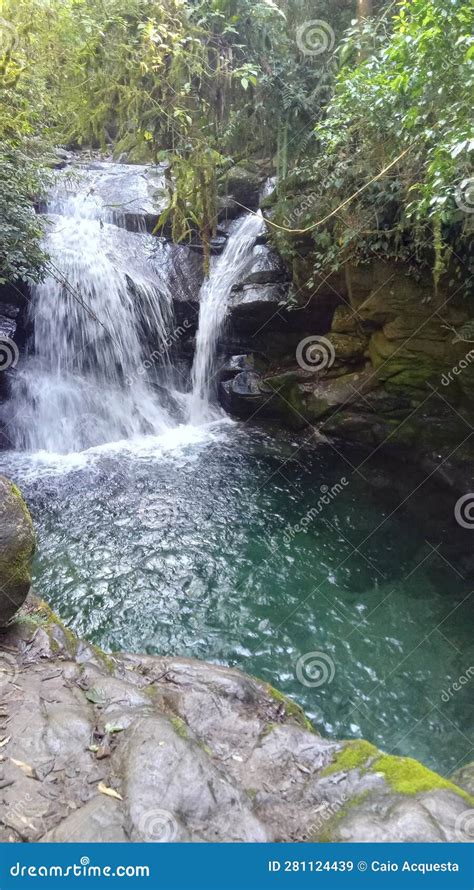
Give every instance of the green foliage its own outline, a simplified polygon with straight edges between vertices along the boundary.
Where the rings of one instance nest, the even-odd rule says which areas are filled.
[[[277,149],[277,167],[282,175],[314,139],[313,128],[330,96],[335,67],[302,51],[296,38],[298,23],[312,17],[337,19],[328,0],[275,3],[271,0],[110,0],[48,0],[4,0],[5,16],[18,29],[25,52],[21,61],[22,75],[37,114],[56,142],[105,149],[112,147],[116,157],[125,154],[131,163],[167,159],[175,191],[168,220],[176,237],[184,237],[197,230],[207,245],[216,222],[216,174],[234,159],[272,157]]]
[[[34,211],[32,202],[40,187],[37,166],[23,150],[4,143],[0,149],[0,285],[10,281],[23,280],[36,280],[40,277],[44,260],[44,255],[40,245],[42,230],[40,222]]]
[[[472,231],[472,170],[469,159],[472,151],[471,111],[473,46],[471,8],[465,0],[375,0],[373,17],[346,28],[357,6],[321,0],[97,0],[0,0],[0,13],[12,36],[0,61],[0,78],[3,96],[0,124],[6,186],[2,189],[3,275],[27,275],[29,255],[35,269],[41,264],[38,224],[27,208],[40,186],[34,163],[47,141],[108,150],[133,162],[168,161],[170,206],[160,221],[179,240],[199,233],[207,250],[216,225],[218,181],[232,163],[258,158],[273,164],[279,176],[279,203],[274,220],[290,228],[303,228],[336,209],[336,213],[311,235],[316,271],[326,273],[350,261],[368,261],[375,257],[400,257],[415,269],[431,267],[436,283],[447,270],[453,283],[467,279],[468,238]],[[300,27],[315,19],[323,21],[329,37],[325,53],[307,51]],[[298,244],[281,232],[275,240],[288,257]],[[409,147],[409,152],[383,178],[376,178],[380,170]],[[356,197],[339,210],[339,204],[354,193]]]
[[[33,209],[33,201],[40,196],[42,189],[42,178],[38,158],[44,148],[41,138],[41,116],[43,108],[39,86],[40,80],[33,71],[27,70],[28,40],[28,26],[18,27],[9,15],[8,4],[1,4],[0,10],[2,17],[0,54],[0,284],[21,279],[38,279],[41,275],[44,257],[40,244],[42,230],[40,222]]]
[[[448,271],[453,284],[467,277],[468,247],[472,229],[472,163],[473,139],[472,114],[474,40],[472,36],[472,6],[462,0],[404,0],[391,20],[386,13],[361,25],[354,23],[337,50],[341,63],[334,96],[323,121],[316,126],[319,159],[316,166],[311,157],[296,167],[297,180],[309,182],[309,188],[319,195],[317,217],[322,218],[373,178],[406,148],[410,150],[386,176],[374,182],[314,233],[317,270],[337,269],[349,260],[364,261],[376,256],[401,258],[416,267],[429,265],[433,269],[436,283],[443,272]],[[298,221],[299,228],[314,220],[314,213]],[[286,194],[291,204],[293,185],[289,182]]]

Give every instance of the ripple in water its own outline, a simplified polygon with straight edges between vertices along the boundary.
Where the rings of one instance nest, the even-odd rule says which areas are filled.
[[[160,436],[95,448],[80,455],[4,455],[4,470],[22,486],[39,530],[39,548],[35,568],[35,587],[74,629],[105,648],[185,655],[240,667],[270,682],[295,698],[328,736],[365,737],[389,751],[413,756],[446,773],[469,757],[468,687],[446,698],[446,692],[473,663],[472,643],[468,632],[467,591],[455,573],[441,575],[415,523],[400,510],[393,514],[394,498],[373,490],[323,447],[309,451],[291,438],[273,439],[261,432],[226,423],[202,427],[179,427]],[[319,510],[321,494],[344,478],[349,481]]]

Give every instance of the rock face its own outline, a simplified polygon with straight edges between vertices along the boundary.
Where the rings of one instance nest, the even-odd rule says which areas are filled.
[[[167,164],[149,165],[114,163],[107,161],[93,161],[74,155],[67,158],[74,163],[71,167],[72,175],[68,190],[70,195],[76,190],[79,197],[85,180],[89,187],[88,197],[96,201],[99,208],[108,210],[111,222],[132,231],[153,231],[163,210],[169,206],[170,194],[167,181]],[[58,195],[59,206],[55,210],[61,211],[59,192]]]
[[[18,489],[17,489],[6,477],[0,476],[0,628],[6,624],[25,601],[31,585],[30,564],[35,548],[35,537],[31,517]]]
[[[371,449],[382,447],[388,456],[408,459],[429,473],[436,470],[439,479],[463,494],[474,482],[474,442],[468,434],[474,418],[474,347],[461,331],[471,320],[466,302],[446,284],[444,291],[435,295],[430,278],[416,281],[397,263],[374,262],[371,266],[346,269],[346,280],[333,279],[304,288],[302,257],[296,258],[293,269],[293,289],[298,295],[295,312],[278,311],[283,350],[269,324],[260,325],[256,346],[271,368],[252,384],[262,390],[273,389],[275,398],[266,401],[265,413],[289,426],[316,425],[320,433]],[[298,341],[320,342],[327,359],[314,371],[310,360],[297,363]],[[232,330],[239,332],[239,319],[231,315]],[[233,315],[245,310],[245,297]],[[332,308],[327,290],[333,291]],[[239,397],[235,413],[241,414]],[[246,344],[245,352],[252,352],[251,344]]]
[[[0,638],[3,696],[0,736],[2,743],[0,841],[137,842],[190,841],[194,842],[337,841],[469,841],[468,816],[474,802],[467,792],[412,760],[384,755],[368,742],[339,742],[325,739],[313,730],[298,706],[262,682],[231,669],[181,658],[124,655],[109,657],[73,636],[45,604],[31,599],[15,624]]]

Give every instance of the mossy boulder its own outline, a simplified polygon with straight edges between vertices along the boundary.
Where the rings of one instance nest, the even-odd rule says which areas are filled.
[[[4,477],[0,475],[0,626],[5,626],[26,599],[31,583],[30,564],[35,548],[35,536],[32,521],[27,507],[17,487]]]
[[[259,204],[260,188],[263,180],[260,174],[241,165],[237,165],[229,169],[219,182],[219,192],[221,197],[229,197],[243,207],[255,210]]]

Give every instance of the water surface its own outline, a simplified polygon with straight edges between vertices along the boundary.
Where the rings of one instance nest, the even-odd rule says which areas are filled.
[[[108,650],[124,649],[171,655],[184,655],[236,666],[265,679],[296,699],[325,734],[336,737],[365,737],[391,752],[414,756],[445,773],[471,758],[469,742],[469,685],[454,693],[449,689],[474,661],[468,628],[469,590],[453,570],[441,571],[415,520],[402,509],[392,512],[404,498],[395,494],[379,469],[379,485],[369,485],[326,445],[304,446],[304,438],[277,436],[243,425],[220,422],[206,427],[178,427],[165,434],[70,455],[3,454],[3,470],[21,485],[39,531],[39,547],[34,569],[35,587],[73,628]]]

